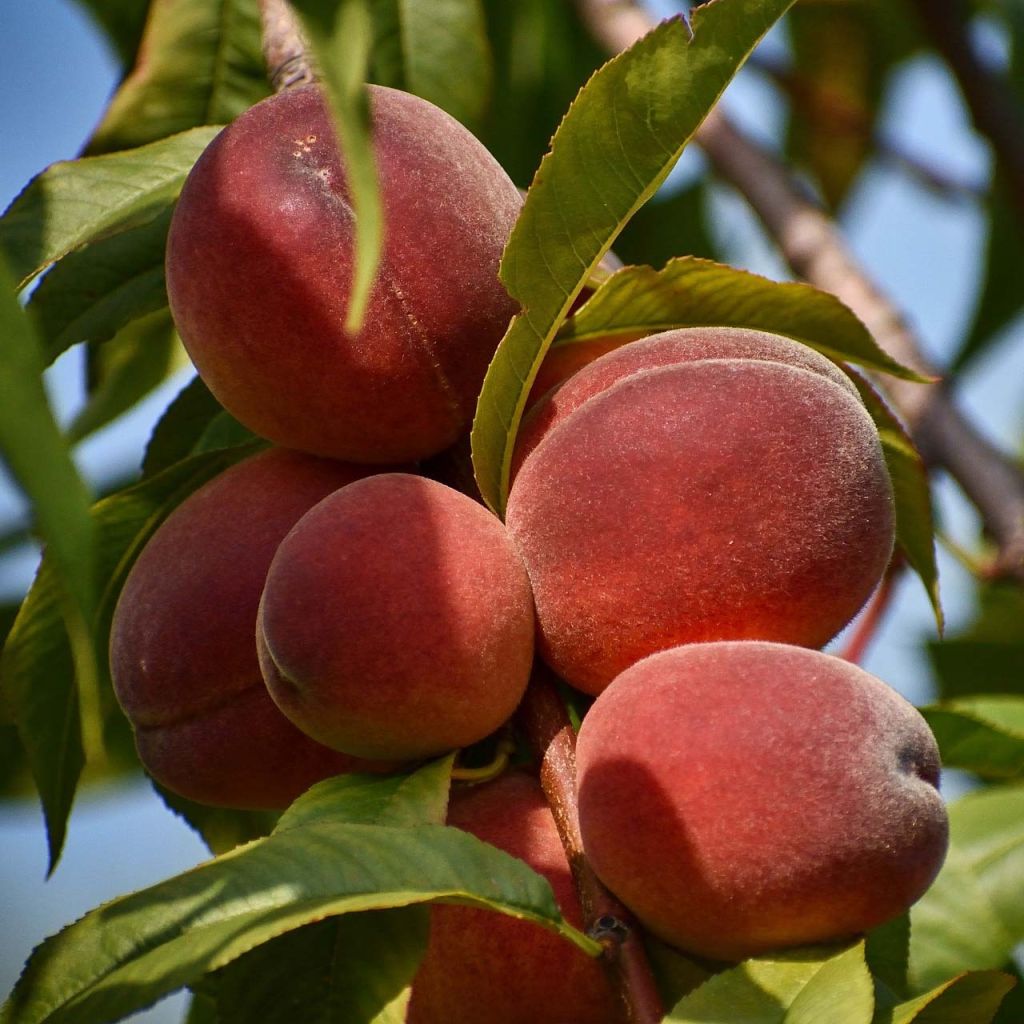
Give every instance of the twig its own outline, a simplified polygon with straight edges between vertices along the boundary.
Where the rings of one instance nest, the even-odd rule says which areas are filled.
[[[260,11],[263,29],[263,52],[271,85],[276,93],[295,86],[312,83],[316,78],[297,18],[286,0],[260,0]]]
[[[983,64],[974,49],[969,34],[970,11],[962,0],[911,0],[922,26],[955,75],[976,130],[990,142],[1022,226],[1024,226],[1024,119],[1015,105],[1013,86]]]
[[[575,733],[552,678],[545,668],[538,664],[518,714],[519,721],[540,765],[540,781],[552,810],[574,879],[588,932],[605,947],[604,961],[623,1001],[630,1024],[659,1024],[665,1013],[637,926],[632,916],[598,880],[585,858],[579,824],[576,791]]]
[[[930,377],[938,377],[904,318],[855,261],[834,223],[806,196],[784,165],[737,129],[720,111],[712,111],[695,136],[717,173],[740,192],[773,237],[792,270],[807,281],[836,295],[864,322],[880,346],[899,361]],[[887,377],[878,382],[906,423],[928,464],[946,469],[977,508],[983,523],[998,549],[992,575],[1024,579],[1024,472],[982,436],[956,407],[944,383],[918,384]],[[615,52],[631,45],[655,23],[630,0],[577,0],[582,18],[600,41]]]

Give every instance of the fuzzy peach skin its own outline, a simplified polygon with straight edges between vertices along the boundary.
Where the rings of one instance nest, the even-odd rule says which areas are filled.
[[[263,686],[255,646],[256,613],[266,573],[278,545],[300,516],[327,494],[369,472],[371,467],[352,466],[281,449],[270,449],[229,468],[187,498],[154,533],[130,571],[115,609],[110,640],[110,662],[116,696],[133,725],[140,759],[154,778],[175,793],[205,804],[242,808],[275,809],[284,807],[316,781],[347,771],[383,772],[394,765],[363,762],[315,743],[291,724],[276,708]]]
[[[471,499],[435,481],[408,474],[390,473],[366,478],[343,488],[310,510],[284,539],[270,567],[260,608],[258,634],[261,666],[272,698],[293,722],[318,741],[360,757],[417,759],[465,746],[484,738],[511,715],[524,692],[532,663],[534,625],[532,599],[525,571],[500,521]]]
[[[557,936],[532,923],[476,908],[441,905],[432,908],[428,949],[414,982],[407,1021],[415,1024],[624,1024],[617,998],[600,964]],[[552,814],[536,779],[517,770],[490,782],[453,793],[447,822],[525,861],[550,882],[562,913],[573,926],[582,927],[582,914]]]
[[[820,648],[852,618],[875,587],[891,555],[894,531],[893,493],[875,427],[845,374],[814,351],[786,339],[745,330],[674,331],[629,344],[596,360],[548,396],[525,425],[519,443],[521,456],[507,506],[507,525],[525,561],[535,593],[541,655],[565,680],[597,695],[618,673],[648,654],[682,643],[730,639],[766,639]]]
[[[494,158],[461,124],[427,101],[397,90],[368,86],[384,220],[383,254],[362,330],[350,337],[344,329],[352,276],[354,222],[348,187],[324,101],[316,86],[282,92],[257,104],[222,131],[201,156],[186,181],[171,224],[166,261],[169,300],[177,328],[201,376],[220,401],[249,428],[279,444],[350,461],[398,463],[428,456],[450,445],[468,426],[486,367],[516,308],[497,278],[499,258],[522,203],[519,192]]]
[[[741,641],[682,646],[651,656],[624,672],[599,697],[583,721],[577,749],[579,814],[586,855],[598,876],[654,934],[686,951],[731,961],[784,947],[846,939],[899,915],[925,892],[944,861],[948,835],[947,813],[938,791],[939,757],[935,741],[921,715],[889,686],[852,664],[819,652],[769,642]]]

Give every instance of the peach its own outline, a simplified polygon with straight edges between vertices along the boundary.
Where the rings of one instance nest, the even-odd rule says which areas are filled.
[[[923,894],[940,868],[947,846],[948,819],[938,790],[939,756],[935,741],[921,715],[891,688],[851,663],[819,652],[766,642],[740,641],[687,645],[650,656],[620,675],[598,698],[583,721],[577,749],[579,815],[586,856],[599,877],[655,935],[690,952],[721,959],[737,959],[784,947],[845,939],[896,917]]]
[[[854,616],[883,574],[893,546],[893,496],[877,433],[851,383],[839,369],[810,349],[778,336],[730,329],[672,331],[626,345],[596,360],[549,395],[524,425],[506,521],[525,562],[535,594],[541,655],[567,681],[596,695],[620,672],[649,654],[682,643],[732,639],[764,639],[820,648]]]
[[[303,516],[282,543],[270,567],[260,608],[258,632],[261,665],[271,695],[285,714],[310,736],[338,750],[368,758],[420,758],[475,743],[500,726],[513,712],[525,689],[532,663],[534,626],[532,600],[526,573],[500,521],[472,499],[437,482],[409,474],[389,473],[360,480],[331,495]]]
[[[248,458],[209,481],[173,511],[144,547],[128,576],[115,609],[110,640],[110,664],[116,695],[133,725],[140,758],[154,779],[178,794],[202,803],[240,808],[273,809],[284,807],[317,780],[347,771],[382,771],[394,766],[359,761],[315,743],[293,726],[276,708],[263,686],[255,648],[255,622],[265,575],[278,544],[303,513],[327,494],[370,471],[294,452],[273,449]]]
[[[281,445],[352,461],[397,463],[426,457],[450,445],[467,427],[487,365],[516,308],[497,278],[498,261],[522,202],[518,191],[497,162],[465,128],[437,107],[412,95],[382,87],[368,86],[384,220],[383,253],[362,330],[350,337],[344,327],[351,283],[354,221],[344,167],[321,93],[313,86],[285,91],[257,104],[221,132],[196,163],[185,184],[172,221],[167,248],[167,291],[176,326],[201,376],[219,400],[249,428]]]
[[[614,992],[600,964],[563,939],[534,924],[477,908],[442,905],[433,906],[427,951],[413,985],[408,1021],[413,1024],[620,1024],[622,1020]],[[572,925],[582,927],[582,914],[554,821],[537,780],[517,770],[491,782],[453,793],[447,822],[523,860],[550,881],[561,912]]]

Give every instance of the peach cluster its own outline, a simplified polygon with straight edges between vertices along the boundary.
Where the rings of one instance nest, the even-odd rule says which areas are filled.
[[[167,253],[168,285],[175,321],[203,379],[234,416],[277,445],[237,464],[187,498],[156,531],[130,571],[114,616],[109,655],[114,683],[147,770],[166,787],[204,804],[281,809],[315,781],[342,772],[390,772],[485,739],[512,719],[538,655],[566,681],[595,698],[579,732],[579,817],[587,855],[598,875],[655,935],[689,952],[722,959],[856,935],[900,913],[924,892],[944,858],[946,831],[935,744],[921,716],[890,688],[852,665],[818,651],[858,612],[884,572],[893,550],[893,493],[875,427],[844,370],[802,344],[758,331],[716,328],[671,331],[617,347],[606,341],[557,353],[518,438],[506,521],[427,474],[422,461],[463,441],[484,371],[515,308],[497,278],[497,263],[521,200],[501,168],[466,130],[424,101],[389,89],[370,90],[385,217],[384,255],[363,330],[345,334],[354,224],[342,160],[319,91],[305,87],[260,103],[220,134],[192,171],[174,217]],[[435,908],[428,952],[415,985],[408,1020],[618,1024],[622,1012],[598,964],[536,926],[459,907]],[[525,860],[550,880],[567,919],[583,923],[556,830],[535,777],[517,772],[453,795],[448,821]]]

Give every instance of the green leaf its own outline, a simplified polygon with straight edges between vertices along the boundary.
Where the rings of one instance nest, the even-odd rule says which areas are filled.
[[[82,341],[100,342],[111,338],[133,320],[167,307],[164,268],[166,237],[172,211],[169,207],[149,223],[94,243],[68,255],[48,272],[33,293],[28,308],[36,314],[42,336],[46,362],[51,362],[65,350]]]
[[[369,106],[365,87],[373,38],[373,24],[366,0],[293,0],[292,5],[300,17],[316,61],[344,159],[344,166],[355,219],[353,277],[346,315],[345,330],[356,334],[361,328],[381,255],[383,239],[383,212],[372,145]]]
[[[344,822],[344,794],[337,807],[324,806],[325,817],[281,830],[146,890],[117,899],[93,911],[37,949],[0,1016],[2,1024],[101,1022],[119,1018],[233,961],[256,946],[308,924],[347,912],[404,907],[440,899],[499,911],[546,926],[595,956],[599,946],[562,921],[548,883],[523,863],[457,829],[436,825],[405,827]],[[435,781],[445,777],[432,765]]]
[[[929,645],[928,652],[939,686],[940,695],[945,699],[974,696],[978,694],[1011,693],[1024,696],[1024,589],[1011,583],[995,583],[982,588],[979,595],[979,614],[975,622],[960,634]]]
[[[961,699],[920,709],[936,737],[944,766],[962,769],[989,778],[1014,778],[1024,773],[1024,696],[996,695]]]
[[[85,759],[82,743],[83,716],[92,730],[102,729],[103,701],[112,702],[112,695],[102,687],[94,705],[81,708],[72,650],[62,613],[63,593],[52,549],[47,550],[36,579],[18,614],[0,658],[0,673],[6,702],[11,706],[43,806],[52,871],[60,855],[66,831],[66,823]],[[100,664],[100,677],[105,685],[109,677],[105,662],[110,621],[124,578],[143,544],[170,511],[202,483],[253,450],[249,448],[207,454],[187,460],[146,481],[98,502],[92,510],[92,528],[95,532],[96,572],[103,590],[89,627]]]
[[[381,83],[413,93],[435,104],[465,124],[477,125],[486,109],[491,90],[493,71],[481,0],[372,0],[375,40],[373,48],[373,77]]]
[[[128,324],[114,339],[88,347],[89,398],[65,432],[72,443],[77,442],[104,426],[130,409],[186,362],[168,310],[164,309]]]
[[[880,349],[862,322],[835,296],[804,283],[780,283],[736,268],[693,257],[671,259],[660,272],[648,266],[626,267],[611,276],[588,301],[558,332],[556,345],[621,334],[629,336],[686,327],[715,326],[743,327],[784,335],[805,344],[839,362],[854,362],[872,370],[918,380],[916,373],[900,365]]]
[[[908,980],[910,937],[910,917],[905,913],[870,931],[865,938],[865,957],[873,977],[898,996],[907,994],[909,986]]]
[[[872,980],[865,963],[863,942],[841,951],[816,949],[796,950],[771,957],[752,959],[714,976],[678,1003],[665,1020],[674,1024],[709,1024],[728,1021],[737,1024],[834,1024],[871,1024],[874,1007]]]
[[[924,994],[897,1005],[880,1007],[872,1024],[967,1024],[990,1024],[1006,994],[1014,985],[1014,979],[1003,973],[992,971],[984,971],[958,975]]]
[[[950,806],[951,843],[945,864],[934,884],[911,911],[911,978],[918,988],[932,987],[967,969],[976,970],[999,968],[1008,962],[1016,946],[1024,939],[1024,889],[1019,882],[1024,875],[1024,785],[991,787],[963,797]]]
[[[875,389],[859,374],[851,372],[850,376],[878,429],[883,453],[893,487],[895,503],[896,544],[923,583],[932,607],[939,633],[944,629],[944,619],[939,591],[938,567],[936,561],[931,495],[928,474],[923,460],[906,431]]]
[[[596,72],[569,109],[536,176],[502,259],[501,277],[511,295],[521,303],[525,311],[514,319],[490,366],[480,396],[472,434],[474,468],[482,497],[499,514],[504,510],[514,439],[530,387],[557,327],[594,268],[629,218],[656,190],[676,162],[685,145],[758,40],[791,4],[791,0],[721,0],[695,10],[693,38],[681,17],[669,20]]]
[[[126,152],[56,163],[32,180],[0,219],[0,251],[6,253],[19,288],[55,262],[81,246],[146,223],[158,216],[175,200],[193,163],[220,129],[216,127],[202,127]]]
[[[261,47],[261,27],[258,0],[151,0],[139,61],[119,87],[86,149],[90,155],[137,147],[193,127],[227,123],[270,92]]]
[[[154,428],[147,445],[142,465],[143,477],[151,477],[186,457],[192,452],[211,423],[223,410],[201,379],[197,375],[187,384],[169,405]]]
[[[422,767],[411,775],[371,776],[352,774],[338,776],[316,784],[294,802],[284,813],[275,829],[276,835],[313,823],[375,824],[397,826],[443,824],[446,818],[448,794],[453,757],[449,756]]]
[[[216,976],[219,1024],[293,1024],[298,1019],[326,1024],[404,1024],[412,981],[426,947],[430,914],[426,907],[412,906],[387,910],[348,914],[297,929],[256,948],[220,971]]]

